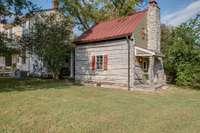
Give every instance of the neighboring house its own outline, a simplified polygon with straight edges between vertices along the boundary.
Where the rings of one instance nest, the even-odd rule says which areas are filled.
[[[0,32],[4,34],[11,40],[13,41],[6,41],[7,48],[8,47],[12,49],[12,53],[10,54],[2,55],[2,53],[0,53],[0,76],[4,75],[9,76],[13,76],[13,72],[17,69],[17,65],[19,61],[18,62],[19,58],[19,49],[16,44],[16,39],[20,37],[22,32],[20,26],[15,26],[7,24],[0,24],[1,25],[0,28]]]
[[[18,40],[23,36],[28,33],[30,21],[29,20],[25,20],[22,25],[18,26],[6,25],[4,25],[2,29],[1,29],[4,34],[7,34],[7,38],[11,40],[8,42],[6,42],[7,47],[9,47],[10,48],[12,52],[10,54],[6,54],[6,56],[2,55],[0,57],[0,71],[1,75],[0,76],[16,76],[15,73],[17,71],[25,72],[28,74],[30,74],[41,75],[42,71],[42,63],[39,59],[35,54],[31,54],[25,49],[21,47],[22,46],[18,44],[19,42]]]
[[[76,45],[75,52],[75,68],[74,72],[75,80],[85,84],[94,84],[98,86],[114,86],[131,89],[142,86],[147,87],[151,86],[152,88],[160,86],[165,83],[165,76],[163,66],[162,55],[160,51],[160,8],[155,0],[150,0],[149,2],[148,9],[138,12],[130,14],[127,16],[115,19],[97,23],[90,29],[84,33],[78,38],[74,41]]]
[[[24,72],[28,75],[40,76],[43,74],[48,74],[47,70],[44,66],[42,61],[41,60],[36,54],[32,53],[26,49],[22,48],[18,43],[20,38],[27,35],[29,32],[34,26],[35,17],[39,15],[40,15],[40,13],[50,14],[51,13],[55,13],[58,5],[56,0],[52,0],[52,9],[49,9],[36,12],[34,14],[30,14],[25,16],[21,18],[22,20],[22,24],[20,25],[15,26],[6,24],[0,24],[0,32],[6,34],[8,39],[12,40],[11,42],[7,42],[7,47],[9,47],[13,49],[13,51],[10,55],[4,56],[0,53],[0,76],[13,76],[11,77],[17,76],[16,71]]]

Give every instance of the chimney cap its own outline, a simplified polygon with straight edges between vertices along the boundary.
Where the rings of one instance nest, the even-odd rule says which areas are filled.
[[[59,4],[58,0],[52,0],[52,9],[58,9]]]
[[[149,0],[149,3],[152,4],[156,4],[157,5],[158,4],[156,0]]]

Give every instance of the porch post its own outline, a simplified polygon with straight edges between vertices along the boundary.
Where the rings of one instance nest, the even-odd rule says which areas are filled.
[[[149,59],[149,67],[148,74],[150,83],[153,83],[154,79],[154,67],[155,57],[154,56],[150,56]]]

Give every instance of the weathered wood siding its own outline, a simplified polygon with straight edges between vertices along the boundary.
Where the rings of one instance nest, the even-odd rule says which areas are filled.
[[[126,39],[121,39],[123,40],[108,41],[97,43],[80,45],[76,46],[75,53],[75,77],[76,81],[87,82],[101,83],[108,84],[114,84],[122,86],[127,86],[128,82],[128,45]],[[108,70],[92,70],[91,66],[90,65],[91,58],[92,56],[96,56],[99,55],[108,55]]]
[[[145,14],[145,16],[142,20],[141,22],[137,27],[134,32],[135,42],[136,40],[136,46],[143,48],[147,48],[147,17]],[[145,35],[143,39],[142,33],[142,29],[144,28]]]

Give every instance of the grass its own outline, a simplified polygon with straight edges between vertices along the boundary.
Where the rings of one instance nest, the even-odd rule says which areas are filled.
[[[27,79],[27,80],[4,79],[0,79],[0,133],[78,133],[200,133],[200,91],[188,89],[181,89],[173,86],[167,91],[151,93],[143,92],[131,92],[118,90],[94,88],[90,87],[69,85],[63,81],[52,81]]]

